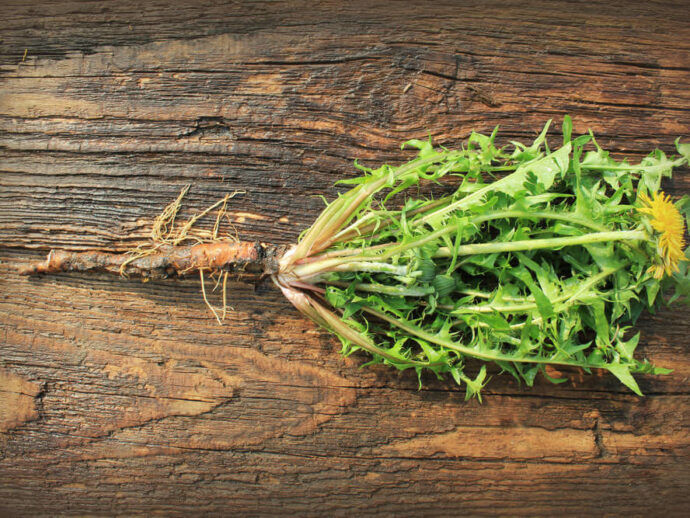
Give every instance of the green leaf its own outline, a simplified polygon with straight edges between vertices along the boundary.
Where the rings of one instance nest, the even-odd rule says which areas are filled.
[[[596,336],[596,342],[601,347],[610,347],[610,332],[609,323],[606,315],[604,302],[599,299],[590,302],[590,307],[594,316]]]
[[[438,297],[442,298],[450,294],[455,288],[456,283],[454,278],[449,275],[438,275],[433,279],[432,284]]]
[[[401,145],[401,149],[405,149],[406,147],[410,147],[415,148],[419,150],[418,156],[421,158],[429,156],[435,153],[433,146],[431,137],[424,141],[416,139],[412,139],[405,142]]]
[[[564,145],[571,141],[573,125],[572,124],[572,120],[569,115],[565,115],[563,121],[562,127],[563,137],[563,143]]]
[[[639,342],[640,337],[640,333],[636,333],[633,337],[626,341],[619,339],[616,345],[616,348],[623,358],[631,362],[633,359],[634,352]]]
[[[474,380],[467,378],[462,379],[466,384],[466,393],[465,400],[468,400],[476,395],[480,403],[482,402],[481,391],[485,384],[486,374],[486,367],[487,366],[483,365],[480,370],[478,374]]]
[[[552,377],[547,373],[545,369],[542,369],[542,375],[550,382],[554,384],[560,384],[565,382],[568,380],[565,378],[554,378]]]
[[[499,313],[490,313],[488,314],[484,314],[478,315],[479,321],[485,323],[488,327],[494,331],[510,331],[510,325],[506,319]]]
[[[517,370],[527,385],[527,386],[532,387],[537,374],[539,371],[539,365],[527,365],[519,363],[515,363],[516,370]]]
[[[648,305],[651,307],[653,306],[660,288],[660,284],[656,279],[651,279],[644,284],[646,289]]]
[[[555,179],[557,174],[561,176],[567,171],[569,162],[569,156],[571,149],[571,144],[569,143],[556,151],[550,154],[522,165],[513,173],[491,184],[493,187],[487,190],[495,190],[513,196],[524,188],[524,184],[527,179],[527,176],[530,171],[547,190],[551,188]]]
[[[677,151],[681,154],[684,159],[686,163],[690,162],[690,143],[680,143],[680,137],[676,139],[675,143]]]
[[[627,387],[633,391],[636,395],[643,396],[642,392],[641,392],[637,383],[630,372],[629,366],[622,364],[609,364],[606,368],[615,376]]]
[[[538,310],[542,318],[547,319],[554,316],[554,308],[549,299],[536,284],[529,273],[524,267],[521,266],[510,271],[511,274],[522,281],[528,288],[534,298]]]

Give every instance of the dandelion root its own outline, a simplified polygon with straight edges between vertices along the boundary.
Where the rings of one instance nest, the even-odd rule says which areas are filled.
[[[52,250],[45,261],[34,263],[22,268],[19,273],[25,275],[44,273],[94,271],[104,271],[129,276],[156,279],[196,274],[201,271],[240,273],[247,275],[270,275],[278,271],[277,257],[280,251],[278,247],[257,242],[218,241],[187,246],[160,245],[153,253],[132,258],[130,254],[119,254],[95,251],[77,253]]]

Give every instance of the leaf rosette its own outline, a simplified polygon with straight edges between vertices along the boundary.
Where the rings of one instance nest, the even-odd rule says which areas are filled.
[[[637,164],[616,160],[600,147],[591,133],[572,139],[572,123],[567,116],[563,125],[564,145],[552,151],[545,140],[549,123],[529,147],[516,141],[501,149],[495,145],[497,130],[490,135],[472,133],[463,149],[435,149],[431,141],[410,140],[404,146],[419,150],[416,158],[402,165],[371,169],[355,164],[363,175],[340,183],[354,186],[331,203],[280,262],[280,270],[272,277],[288,298],[303,313],[341,338],[343,355],[362,349],[369,352],[373,362],[449,376],[466,387],[467,397],[478,396],[488,380],[485,364],[475,376],[466,374],[467,359],[491,363],[530,386],[539,372],[555,383],[544,369],[548,365],[608,370],[635,393],[641,393],[632,373],[668,373],[634,357],[640,334],[628,335],[641,311],[655,308],[662,300],[658,293],[672,293],[670,300],[687,299],[688,285],[683,215],[688,218],[690,203],[687,196],[674,204],[660,190],[661,180],[690,159],[690,145],[675,142],[681,157],[669,158],[657,150]],[[452,193],[438,197],[419,197],[415,185],[440,183],[444,177],[456,185]]]

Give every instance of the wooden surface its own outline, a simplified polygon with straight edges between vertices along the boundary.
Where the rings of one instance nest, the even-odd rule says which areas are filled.
[[[221,328],[204,306],[197,281],[140,283],[103,275],[60,275],[26,279],[14,274],[15,263],[42,257],[49,248],[121,250],[143,242],[149,222],[189,182],[189,209],[199,210],[236,189],[246,190],[228,207],[240,237],[283,244],[294,241],[323,208],[319,195],[334,196],[333,181],[352,174],[355,157],[371,165],[410,158],[397,147],[406,139],[430,134],[440,143],[457,146],[473,129],[488,131],[500,123],[502,141],[532,138],[548,118],[572,114],[577,132],[592,127],[604,145],[635,160],[656,146],[670,153],[676,136],[690,136],[690,34],[686,2],[524,2],[378,3],[373,1],[272,3],[173,2],[10,2],[0,7],[0,458],[0,515],[209,514],[328,516],[411,515],[684,515],[690,504],[690,391],[690,322],[682,308],[643,317],[640,355],[675,371],[669,377],[640,379],[646,398],[637,398],[610,377],[569,372],[572,381],[555,387],[541,380],[531,390],[506,377],[493,378],[480,405],[448,382],[426,379],[420,391],[414,373],[360,367],[365,357],[340,358],[337,341],[302,318],[271,285],[232,284],[233,311]],[[665,187],[674,197],[690,191],[690,172],[685,167]]]

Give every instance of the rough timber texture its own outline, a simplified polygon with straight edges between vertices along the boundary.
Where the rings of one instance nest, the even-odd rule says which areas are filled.
[[[441,144],[456,145],[473,129],[488,130],[501,123],[503,140],[532,138],[546,119],[571,113],[578,131],[594,128],[603,144],[634,159],[655,146],[671,153],[675,137],[690,134],[690,34],[686,2],[452,2],[383,4],[373,1],[272,3],[88,1],[34,3],[11,0],[0,7],[0,491],[0,515],[207,514],[328,516],[501,514],[510,515],[684,515],[690,504],[690,351],[690,323],[684,310],[665,310],[643,319],[640,354],[675,371],[670,377],[640,379],[646,398],[638,399],[609,377],[570,372],[571,382],[556,387],[541,381],[531,390],[501,376],[487,387],[483,405],[469,401],[450,383],[426,378],[420,391],[414,374],[358,368],[364,357],[340,358],[336,341],[299,316],[271,285],[232,285],[233,311],[221,328],[204,307],[196,281],[139,283],[102,275],[64,275],[20,279],[15,264],[44,255],[48,248],[122,250],[142,242],[152,218],[187,184],[192,184],[188,207],[199,210],[237,188],[247,193],[231,200],[231,216],[242,239],[290,243],[323,207],[318,195],[334,196],[333,181],[351,174],[354,157],[371,164],[404,159],[397,146],[406,139],[430,134]],[[685,168],[665,187],[674,196],[690,192],[690,173]]]

